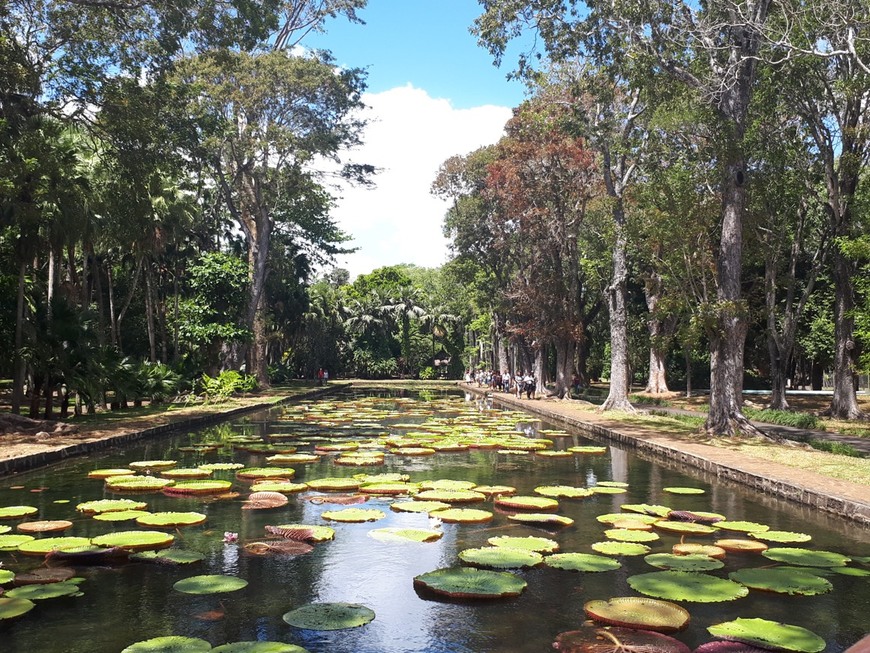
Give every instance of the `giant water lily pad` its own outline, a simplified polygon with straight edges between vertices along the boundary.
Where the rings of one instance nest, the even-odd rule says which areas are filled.
[[[821,567],[833,567],[844,566],[852,559],[847,556],[838,553],[827,551],[816,551],[797,547],[789,548],[781,548],[771,548],[763,552],[762,555],[769,559],[791,565]]]
[[[499,495],[510,495],[516,493],[516,488],[512,486],[502,485],[479,485],[474,488],[477,492],[484,493],[487,497],[491,497]]]
[[[530,536],[526,537],[506,536],[495,536],[488,539],[488,543],[493,546],[499,547],[500,546],[539,552],[540,553],[553,553],[559,549],[559,544],[554,540],[547,538]]]
[[[9,570],[5,569],[0,569],[0,585],[6,584],[10,582],[15,579],[15,573]]]
[[[588,627],[577,630],[560,633],[552,645],[554,650],[564,653],[690,653],[688,646],[668,635],[652,631],[617,627]]]
[[[327,631],[354,628],[363,626],[375,619],[375,612],[361,604],[341,603],[312,603],[286,613],[282,617],[284,621],[293,627],[310,630]]]
[[[441,569],[419,575],[414,578],[414,586],[419,589],[425,589],[437,594],[452,598],[477,599],[504,598],[518,596],[525,588],[527,584],[525,580],[511,573],[465,567]]]
[[[533,491],[541,496],[553,498],[583,498],[592,496],[593,492],[590,489],[564,485],[555,485],[551,486],[537,486]]]
[[[29,572],[18,574],[15,578],[15,584],[19,586],[23,585],[56,583],[60,582],[69,581],[75,577],[76,573],[74,569],[67,567],[40,567]]]
[[[290,464],[294,465],[305,464],[310,464],[319,461],[321,457],[318,455],[307,453],[294,453],[292,454],[285,454],[281,456],[283,463],[281,464]]]
[[[206,463],[198,466],[200,469],[204,469],[210,471],[227,471],[243,469],[245,464],[233,462],[218,462],[216,463]]]
[[[404,501],[392,503],[390,507],[393,510],[399,512],[413,512],[411,513],[430,512],[450,508],[450,504],[437,501],[418,501]]]
[[[184,480],[187,479],[204,479],[210,477],[213,473],[209,470],[198,468],[177,468],[179,469],[165,470],[160,472],[160,475],[165,478]]]
[[[331,511],[326,511],[322,513],[321,517],[328,520],[340,522],[358,523],[372,521],[377,521],[387,516],[381,510],[374,509],[348,508],[343,510]]]
[[[717,559],[724,559],[727,553],[725,549],[717,546],[695,543],[685,543],[681,542],[676,544],[671,548],[674,555],[702,555]]]
[[[546,511],[556,511],[560,504],[554,499],[542,497],[515,495],[513,496],[501,496],[495,499],[494,505],[501,508],[511,510]]]
[[[172,486],[163,489],[163,493],[172,496],[177,495],[181,496],[186,495],[209,495],[222,494],[228,491],[232,486],[231,481],[206,479],[204,480],[194,480],[178,481]]]
[[[416,498],[422,501],[435,501],[444,502],[450,504],[483,502],[487,498],[485,494],[471,490],[432,489],[422,491],[417,494]]]
[[[200,575],[187,578],[177,581],[173,586],[174,589],[184,593],[201,595],[223,593],[231,592],[240,590],[248,585],[248,581],[234,576],[220,575],[213,574],[211,575]]]
[[[661,569],[676,571],[693,571],[697,572],[706,571],[710,571],[722,568],[724,564],[721,560],[713,558],[707,555],[692,554],[684,555],[680,555],[664,553],[655,553],[647,556],[643,559],[650,565]]]
[[[252,493],[263,492],[277,492],[285,494],[291,494],[301,492],[308,489],[307,483],[297,483],[290,481],[262,481],[254,483],[251,487]]]
[[[429,480],[421,482],[420,486],[422,490],[470,490],[476,487],[476,483],[468,481],[445,479],[440,479],[436,480]]]
[[[750,588],[766,591],[794,595],[814,595],[826,593],[833,588],[832,584],[826,579],[811,573],[792,568],[751,568],[738,570],[729,574],[729,578]]]
[[[359,489],[362,484],[360,480],[352,478],[332,477],[323,478],[306,481],[310,489],[320,491],[350,491]]]
[[[649,525],[653,524],[661,519],[661,517],[637,513],[607,513],[596,517],[596,520],[602,523],[609,524],[621,523],[630,521],[645,525]]]
[[[295,469],[286,467],[277,467],[273,468],[247,468],[236,471],[236,478],[249,481],[274,478],[291,479],[295,476]]]
[[[746,553],[757,554],[765,551],[769,548],[765,543],[755,540],[735,538],[723,539],[714,541],[714,545],[728,552],[739,553]]]
[[[646,595],[661,599],[697,602],[703,603],[728,601],[743,597],[748,594],[748,588],[734,581],[700,573],[676,571],[661,571],[632,576],[627,579],[629,586],[636,591]]]
[[[671,494],[684,495],[700,495],[705,494],[705,490],[701,488],[691,487],[664,487],[663,491]]]
[[[16,618],[25,614],[35,607],[35,603],[28,599],[22,598],[11,598],[7,596],[0,596],[0,622],[7,620]]]
[[[617,597],[607,600],[593,600],[584,604],[584,611],[589,618],[603,624],[663,632],[676,632],[686,627],[690,619],[688,611],[678,605],[665,601],[640,597]]]
[[[35,540],[36,538],[30,535],[12,534],[4,534],[0,536],[0,551],[13,551],[18,550],[21,545]]]
[[[97,479],[105,479],[114,476],[127,476],[136,474],[135,471],[128,468],[103,468],[101,469],[96,469],[88,472],[88,478]]]
[[[296,645],[279,642],[255,641],[244,641],[225,644],[212,649],[210,653],[310,653],[307,649]]]
[[[393,483],[377,483],[367,484],[360,487],[359,492],[366,494],[387,496],[404,495],[413,494],[417,489],[416,484],[397,482]]]
[[[717,624],[708,628],[710,634],[725,639],[759,645],[764,648],[779,651],[790,651],[802,653],[817,653],[824,650],[826,645],[824,640],[813,632],[799,626],[790,625],[759,618],[739,618],[733,621]]]
[[[564,553],[549,555],[544,558],[544,564],[550,567],[565,570],[587,572],[603,572],[617,569],[621,567],[621,563],[607,556],[574,552]]]
[[[145,460],[141,461],[134,461],[129,463],[128,466],[132,469],[140,471],[157,470],[161,470],[173,468],[177,465],[177,461],[173,460]]]
[[[0,519],[18,519],[34,515],[38,512],[38,508],[31,506],[26,506],[21,505],[17,506],[12,506],[0,507]]]
[[[552,529],[568,527],[574,524],[574,519],[560,515],[544,513],[517,513],[508,515],[508,520],[548,529]]]
[[[624,504],[619,507],[622,510],[640,514],[649,515],[664,518],[671,512],[671,508],[666,506],[654,504]]]
[[[747,521],[739,521],[726,520],[717,522],[713,525],[718,529],[732,531],[748,533],[750,534],[763,532],[769,530],[769,526],[755,522]]]
[[[178,636],[163,636],[137,642],[125,648],[121,653],[206,653],[212,650],[210,643],[204,640],[197,638]]]
[[[567,450],[572,453],[579,454],[589,454],[596,455],[605,454],[607,451],[607,447],[603,446],[595,446],[587,445],[585,446],[577,446],[569,447]]]
[[[667,514],[667,520],[678,521],[685,521],[711,524],[726,520],[725,516],[718,513],[702,511],[695,511],[673,510]]]
[[[19,552],[28,555],[42,556],[56,550],[62,551],[90,545],[91,541],[87,538],[83,537],[53,537],[51,538],[33,539],[23,543],[18,548]]]
[[[147,507],[147,503],[143,501],[138,501],[130,499],[102,499],[100,500],[89,501],[77,504],[76,509],[77,511],[90,514],[95,513],[97,514],[114,511],[143,510]]]
[[[91,543],[101,547],[117,547],[129,551],[155,550],[171,546],[174,541],[174,535],[157,531],[121,531],[92,538]]]
[[[38,584],[26,585],[14,588],[8,591],[5,596],[12,598],[26,599],[31,601],[44,600],[79,595],[80,590],[77,584],[69,581],[44,584]]]
[[[8,525],[0,525],[0,534],[2,534],[9,533],[12,529],[12,527]]]
[[[654,528],[670,533],[674,533],[684,535],[706,535],[716,533],[716,528],[710,525],[692,522],[664,520],[660,520],[653,524]]]
[[[811,535],[805,533],[774,530],[769,530],[765,531],[760,531],[750,532],[749,536],[766,542],[779,543],[802,543],[810,541],[812,539]]]
[[[645,555],[651,551],[649,547],[640,543],[609,541],[604,542],[597,542],[592,544],[591,548],[599,553],[607,555],[618,556],[622,555],[631,556]]]
[[[136,521],[139,526],[163,528],[171,528],[201,524],[207,519],[206,515],[198,512],[159,512],[147,514],[137,518]]]
[[[155,492],[171,485],[175,482],[170,479],[160,478],[149,476],[114,476],[106,479],[106,487],[112,491],[121,492]]]
[[[130,559],[140,562],[145,562],[168,565],[182,565],[193,564],[202,561],[205,556],[194,551],[175,549],[168,549],[160,551],[144,551],[130,556]]]
[[[543,560],[543,555],[534,551],[498,546],[485,547],[466,549],[459,553],[459,558],[467,564],[482,567],[487,567],[501,569],[532,567],[540,564]]]
[[[286,495],[279,492],[262,491],[252,492],[242,506],[242,509],[262,510],[263,509],[272,509],[285,506],[289,501]]]
[[[655,533],[642,530],[634,529],[614,528],[605,531],[605,536],[612,540],[623,542],[649,542],[659,540],[659,535]]]
[[[335,530],[330,527],[317,525],[297,524],[284,524],[273,526],[267,525],[265,529],[267,533],[287,539],[299,541],[314,542],[324,542],[334,539],[335,534]]]
[[[480,523],[487,522],[493,519],[493,514],[484,510],[465,508],[451,508],[447,509],[433,511],[429,513],[431,517],[437,518],[447,523]]]
[[[369,531],[368,535],[377,540],[387,542],[431,542],[439,539],[444,535],[441,531],[429,529],[391,528],[382,528]]]
[[[153,514],[148,511],[142,510],[123,510],[121,511],[110,511],[93,515],[93,518],[98,521],[114,522],[133,521],[141,517]]]
[[[606,495],[623,494],[627,492],[627,489],[623,487],[610,486],[598,484],[590,488],[590,492],[593,494],[602,494]]]

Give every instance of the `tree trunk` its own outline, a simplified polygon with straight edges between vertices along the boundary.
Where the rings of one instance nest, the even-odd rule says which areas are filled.
[[[691,348],[687,346],[684,346],[685,375],[686,377],[686,398],[690,398],[692,391],[692,363]]]
[[[834,247],[833,258],[833,272],[835,291],[835,354],[833,376],[833,395],[831,404],[824,414],[841,419],[859,419],[865,416],[858,407],[855,384],[855,369],[856,346],[854,334],[854,287],[852,281],[853,265]]]
[[[544,380],[546,371],[545,370],[545,347],[542,345],[535,348],[534,367],[533,374],[536,380],[535,394],[539,396],[545,392],[545,384]]]
[[[609,395],[600,408],[603,411],[611,410],[634,411],[628,399],[628,391],[630,380],[628,374],[628,346],[626,285],[628,272],[627,255],[627,240],[625,232],[625,220],[622,202],[618,200],[613,210],[614,225],[616,230],[616,239],[612,255],[612,277],[607,292],[610,327],[611,362]]]
[[[13,384],[11,402],[11,413],[20,414],[24,391],[25,363],[22,356],[25,294],[26,263],[22,262],[19,265],[19,274],[17,296],[15,324],[15,335],[13,359]]]
[[[152,293],[152,273],[150,264],[145,266],[145,305],[147,334],[149,345],[149,359],[152,364],[157,362],[156,353],[156,343],[155,322],[154,318],[155,308]]]
[[[249,293],[246,323],[252,334],[252,342],[247,352],[248,373],[256,376],[258,384],[261,388],[269,388],[269,380],[266,356],[267,346],[265,287],[267,272],[267,259],[270,246],[271,224],[268,218],[261,214],[251,214],[244,216],[243,221],[248,240]]]
[[[98,321],[98,327],[97,338],[99,346],[103,347],[105,343],[106,322],[105,321],[106,305],[102,283],[101,265],[97,257],[93,253],[93,248],[91,244],[89,248],[92,253],[91,260],[92,266],[92,274],[97,301]]]
[[[570,398],[570,393],[573,377],[576,348],[576,342],[566,339],[560,339],[555,342],[556,360],[556,373],[554,394],[561,399]]]
[[[665,340],[666,332],[663,321],[656,313],[661,292],[661,277],[656,273],[652,273],[645,285],[645,295],[649,314],[648,323],[650,343],[648,381],[645,389],[645,393],[658,394],[669,392],[666,379],[666,356],[665,351],[666,345]]]

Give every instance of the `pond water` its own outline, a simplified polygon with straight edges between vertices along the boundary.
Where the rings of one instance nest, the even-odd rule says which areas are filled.
[[[214,644],[258,640],[292,642],[314,653],[505,653],[544,653],[559,632],[578,629],[585,621],[583,605],[588,600],[640,595],[627,584],[630,576],[655,571],[641,556],[617,556],[621,568],[600,573],[565,571],[544,566],[512,571],[528,583],[520,597],[486,601],[441,600],[414,587],[413,577],[440,568],[460,566],[459,551],[485,545],[492,536],[543,536],[557,541],[562,552],[593,552],[589,545],[607,539],[597,515],[620,512],[622,504],[664,504],[676,510],[717,512],[732,520],[758,521],[774,530],[808,533],[813,541],[795,546],[870,557],[870,533],[843,520],[803,509],[685,470],[670,469],[610,445],[604,455],[576,454],[563,458],[477,448],[424,456],[387,455],[382,466],[360,467],[335,465],[336,453],[324,454],[315,464],[295,465],[295,481],[394,472],[409,474],[412,482],[436,479],[466,480],[481,485],[509,485],[525,496],[543,484],[593,487],[602,480],[628,483],[626,492],[560,500],[558,513],[574,520],[573,527],[548,531],[512,521],[489,500],[469,506],[493,512],[493,520],[482,524],[437,523],[425,514],[394,512],[389,504],[406,498],[373,497],[354,507],[381,509],[386,517],[374,523],[325,522],[321,513],[348,507],[327,503],[334,493],[307,491],[290,495],[287,506],[266,510],[241,509],[251,484],[234,479],[234,471],[216,471],[214,477],[233,481],[239,498],[219,500],[151,494],[120,494],[107,491],[102,481],[86,478],[90,469],[124,467],[131,461],[169,459],[186,468],[209,462],[239,462],[248,467],[266,466],[265,455],[239,450],[239,436],[296,445],[301,453],[334,439],[362,441],[381,449],[384,433],[396,438],[425,437],[428,426],[478,439],[509,433],[551,438],[555,450],[598,443],[576,434],[554,436],[537,430],[557,428],[509,411],[483,410],[477,400],[457,394],[346,392],[327,401],[285,407],[193,433],[158,440],[0,480],[0,506],[31,505],[40,509],[34,519],[74,521],[65,535],[92,537],[113,531],[138,529],[134,522],[102,522],[76,511],[76,504],[96,499],[130,497],[147,501],[149,511],[198,511],[208,516],[204,524],[174,529],[174,548],[202,553],[202,562],[178,566],[129,562],[121,565],[77,567],[82,596],[42,600],[24,617],[0,624],[0,652],[117,653],[133,642],[166,635],[200,637]],[[712,603],[680,602],[692,615],[688,628],[674,636],[692,648],[712,639],[706,627],[740,617],[757,617],[803,626],[825,639],[828,652],[843,651],[870,630],[870,577],[831,573],[832,592],[815,596],[792,596],[752,590],[742,599]],[[312,602],[355,602],[373,609],[377,618],[361,628],[331,631],[295,629],[281,619],[286,612]],[[291,523],[328,525],[335,529],[335,540],[319,543],[306,555],[253,556],[243,545],[266,538],[265,526]],[[172,588],[178,580],[200,574],[232,575],[249,581],[243,590],[213,595],[189,595]],[[444,533],[440,540],[425,543],[377,541],[368,532],[382,527],[434,528]],[[709,573],[722,578],[737,569],[777,564],[758,555],[728,553],[724,568]],[[0,551],[2,567],[20,574],[41,565],[41,558]],[[649,545],[652,552],[669,552],[681,537],[663,532]],[[673,485],[701,488],[704,495],[674,495],[662,490]],[[215,452],[191,452],[178,449],[207,441],[219,445]],[[238,533],[238,542],[224,542],[224,532]],[[870,571],[870,559],[848,567]],[[691,537],[691,541],[711,543],[717,536]],[[15,531],[20,520],[2,520]]]

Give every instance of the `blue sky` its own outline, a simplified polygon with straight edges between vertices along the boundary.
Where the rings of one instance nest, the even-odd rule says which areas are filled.
[[[364,135],[365,145],[352,153],[352,160],[376,165],[381,171],[375,180],[376,189],[343,188],[338,191],[341,197],[333,213],[338,225],[354,239],[349,243],[360,251],[339,258],[336,264],[349,270],[352,277],[386,265],[411,263],[425,267],[437,267],[448,260],[447,240],[442,235],[443,216],[449,205],[431,196],[429,188],[441,163],[452,155],[464,154],[499,140],[512,109],[522,101],[525,87],[519,82],[505,80],[513,60],[507,59],[502,69],[493,66],[490,54],[478,45],[469,28],[482,10],[475,0],[371,0],[360,14],[366,25],[349,24],[346,20],[329,21],[326,34],[311,34],[302,42],[305,47],[331,49],[339,65],[368,68],[368,91],[363,99],[369,108],[365,116],[371,121]]]

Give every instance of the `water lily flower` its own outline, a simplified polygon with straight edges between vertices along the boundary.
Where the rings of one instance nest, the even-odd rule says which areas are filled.
[[[238,533],[228,531],[224,533],[223,542],[229,544],[234,543],[238,541]]]

